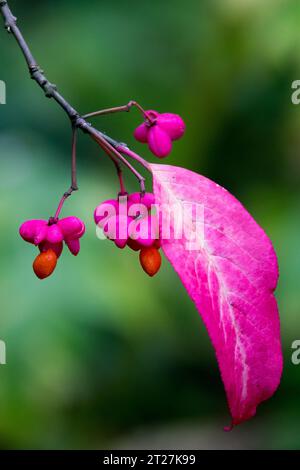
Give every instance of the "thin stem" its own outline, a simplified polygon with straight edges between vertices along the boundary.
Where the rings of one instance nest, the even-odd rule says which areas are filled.
[[[66,191],[62,197],[60,201],[54,216],[53,219],[56,221],[59,217],[61,211],[65,201],[70,195],[69,193],[68,195]]]
[[[119,182],[120,190],[121,193],[126,193],[126,190],[125,185],[123,179],[123,173],[120,165],[118,161],[112,159],[112,160],[115,165],[118,178]]]
[[[102,115],[104,115],[121,112],[128,112],[130,108],[128,108],[128,105],[123,105],[125,106],[121,106],[104,109],[86,114],[82,116],[85,120],[86,119]]]
[[[71,188],[74,192],[74,190],[78,190],[77,179],[76,159],[76,155],[77,135],[77,131],[76,127],[72,124],[72,155],[71,174]]]
[[[150,124],[153,124],[156,120],[148,114],[142,107],[140,104],[135,101],[131,100],[125,105],[104,109],[90,113],[81,116],[85,119],[108,114],[122,112],[129,112],[133,106],[140,110],[140,111],[144,117],[144,118],[148,120]]]
[[[148,120],[150,124],[153,124],[155,121],[155,119],[150,116],[149,113],[148,113],[144,110],[140,104],[134,101],[132,101],[132,106],[133,106],[137,107],[144,117]]]
[[[107,153],[114,158],[116,158],[124,164],[134,175],[138,180],[140,185],[141,191],[143,194],[145,191],[145,178],[128,162],[124,156],[120,154],[117,150],[106,141],[104,140],[100,134],[97,136],[93,136],[93,137],[97,142],[106,152]]]
[[[151,168],[149,163],[144,159],[140,156],[131,150],[126,146],[124,144],[120,144],[117,148],[118,151],[132,158],[142,165],[145,168],[149,171],[151,172]]]
[[[122,172],[121,172],[119,173],[118,174],[119,181],[120,187],[120,193],[122,194],[126,193],[126,188],[124,183],[123,178]]]
[[[52,219],[57,220],[60,214],[62,208],[66,199],[70,196],[71,196],[72,192],[78,190],[77,180],[76,163],[76,157],[77,135],[77,131],[76,127],[72,124],[72,143],[71,150],[72,148],[71,155],[72,155],[71,162],[71,185],[68,189],[63,195],[59,203],[58,207],[54,216]]]

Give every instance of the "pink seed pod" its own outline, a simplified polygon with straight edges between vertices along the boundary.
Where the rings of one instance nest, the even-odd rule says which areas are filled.
[[[149,247],[153,245],[156,239],[159,236],[158,231],[159,233],[158,218],[154,215],[149,215],[148,217],[135,220],[130,224],[129,229],[129,234],[130,238],[136,241],[140,246],[145,247]]]
[[[46,239],[48,231],[49,226],[47,224],[41,226],[36,230],[36,234],[34,238],[34,243],[35,245],[39,245],[40,243]]]
[[[157,123],[161,129],[165,130],[171,139],[172,140],[176,140],[180,139],[183,135],[185,131],[185,124],[183,120],[179,115],[170,113],[161,113],[157,118]]]
[[[131,194],[128,196],[128,205],[135,204],[144,204],[148,209],[152,208],[150,207],[155,204],[155,200],[154,195],[153,193],[147,192],[142,196],[140,192],[136,192]]]
[[[20,226],[19,231],[21,237],[26,241],[30,243],[34,244],[36,239],[42,228],[47,226],[47,222],[46,220],[38,219],[32,219],[34,220],[29,220],[25,222]]]
[[[64,238],[63,234],[60,228],[57,224],[51,224],[53,225],[47,226],[47,229],[46,240],[50,243],[54,244],[62,242]]]
[[[125,193],[119,193],[117,203],[118,204],[117,209],[117,214],[120,215],[124,216],[128,214],[129,202],[128,198],[128,194],[127,192]]]
[[[148,141],[148,133],[150,128],[156,124],[157,117],[160,116],[158,112],[154,110],[149,110],[145,112],[145,117],[146,121],[137,127],[134,132],[134,136],[136,140],[142,143],[147,143]]]
[[[161,114],[153,110],[145,111],[145,122],[137,127],[134,132],[134,137],[140,142],[147,143],[151,152],[159,158],[164,158],[172,151],[172,141],[180,139],[183,135],[185,131],[185,124],[183,120],[179,115],[170,113],[163,113]]]
[[[149,210],[146,205],[145,205],[142,203],[138,203],[136,204],[130,204],[129,208],[128,209],[128,216],[134,220],[138,218],[144,218],[148,216]]]
[[[134,134],[133,134],[136,140],[142,143],[147,143],[148,141],[148,134],[149,126],[146,125],[146,123],[142,123],[134,130]]]
[[[119,206],[118,200],[111,199],[103,202],[99,205],[96,208],[94,212],[94,220],[96,224],[96,225],[100,224],[99,226],[103,228],[103,224],[105,224],[106,220],[110,217],[118,214]]]
[[[84,233],[85,231],[85,226],[83,222],[78,218],[74,216],[70,216],[59,220],[57,223],[62,232],[63,235],[65,240],[68,239],[80,238]]]
[[[56,256],[59,258],[62,252],[63,248],[63,244],[62,242],[54,244],[47,241],[44,241],[39,244],[39,248],[40,252],[45,252],[51,249],[55,252]]]
[[[148,138],[148,145],[151,152],[159,158],[163,158],[167,156],[171,152],[172,148],[172,144],[171,139],[167,133],[167,132],[161,129],[159,125],[154,125],[149,129]]]
[[[109,218],[103,228],[103,232],[105,236],[109,239],[114,241],[116,245],[120,248],[125,248],[128,238],[128,229],[129,225],[133,220],[127,216],[121,215],[117,215]]]
[[[75,256],[77,256],[80,250],[80,242],[78,238],[74,239],[66,239],[65,242],[67,246],[68,247],[70,252]]]
[[[133,250],[134,251],[139,251],[143,246],[136,240],[131,239],[133,238],[128,238],[127,242],[127,246]]]
[[[119,248],[121,249],[125,248],[126,244],[127,244],[127,240],[125,239],[120,238],[116,238],[114,241],[115,245]]]

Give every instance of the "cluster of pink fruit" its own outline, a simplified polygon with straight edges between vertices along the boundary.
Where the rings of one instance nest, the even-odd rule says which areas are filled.
[[[181,117],[178,115],[170,113],[163,113],[161,114],[153,110],[145,111],[145,117],[147,118],[144,123],[143,123],[136,128],[134,132],[134,137],[140,142],[147,143],[151,152],[156,156],[160,158],[166,157],[172,151],[172,141],[180,139],[183,135],[185,131],[185,124]]]
[[[52,274],[63,249],[63,243],[64,241],[71,253],[75,256],[80,252],[80,239],[85,231],[85,225],[79,218],[72,216],[58,220],[53,218],[47,220],[35,219],[24,222],[19,229],[19,233],[24,240],[39,247],[40,253],[34,260],[33,267],[35,273],[41,280]]]
[[[154,195],[150,193],[135,193],[129,194],[120,194],[116,200],[108,200],[98,206],[95,211],[94,218],[97,225],[102,228],[106,237],[114,241],[117,247],[122,248],[127,246],[136,251],[140,251],[139,259],[145,272],[151,276],[157,273],[161,264],[159,232],[159,225],[157,216],[151,213],[151,208],[154,203]],[[85,224],[76,217],[68,217],[61,219],[56,216],[46,220],[35,219],[27,221],[22,224],[19,231],[22,239],[39,247],[40,253],[33,262],[33,268],[36,275],[42,280],[52,274],[63,249],[63,242],[67,245],[71,253],[76,256],[80,249],[79,239],[85,233]],[[185,133],[185,123],[179,115],[168,113],[159,113],[152,110],[144,111],[144,122],[135,129],[134,136],[139,142],[148,143],[149,148],[154,155],[160,158],[166,157],[172,149],[172,141],[177,140]]]
[[[102,229],[105,236],[114,242],[117,247],[122,249],[126,246],[135,251],[140,251],[139,257],[141,265],[145,272],[151,276],[157,273],[161,265],[161,257],[159,251],[160,246],[159,233],[159,225],[157,216],[151,213],[151,210],[154,206],[155,202],[153,193],[142,194],[137,192],[130,194],[119,194],[117,199],[106,200],[97,207],[94,212],[94,219],[97,226]]]

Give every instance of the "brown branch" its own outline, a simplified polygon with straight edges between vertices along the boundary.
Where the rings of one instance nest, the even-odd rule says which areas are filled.
[[[31,78],[42,88],[46,96],[55,100],[66,113],[71,121],[72,127],[80,129],[91,136],[110,157],[114,162],[118,171],[120,171],[119,160],[132,171],[139,181],[142,191],[144,191],[144,179],[120,153],[116,148],[121,144],[90,125],[70,104],[57,90],[56,85],[50,82],[36,61],[17,24],[17,19],[12,13],[6,0],[0,0],[0,10],[5,22],[5,27],[8,32],[13,34],[23,54],[28,67]]]

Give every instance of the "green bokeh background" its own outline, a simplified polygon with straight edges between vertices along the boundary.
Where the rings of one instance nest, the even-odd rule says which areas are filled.
[[[80,255],[76,259],[65,250],[54,275],[42,283],[36,279],[30,267],[37,251],[18,236],[18,227],[26,219],[47,217],[53,214],[59,198],[69,184],[70,132],[68,120],[56,104],[47,99],[29,78],[22,56],[12,37],[0,30],[0,78],[7,84],[7,104],[0,107],[0,135],[1,291],[0,338],[7,344],[7,365],[0,366],[0,447],[5,448],[234,448],[300,448],[299,423],[300,367],[291,364],[291,342],[300,338],[300,217],[300,108],[291,104],[291,82],[300,78],[300,0],[170,0],[88,1],[31,1],[11,0],[10,4],[37,59],[49,77],[70,102],[82,113],[127,103],[130,98],[138,101],[145,107],[182,114],[187,126],[186,136],[175,145],[167,163],[186,167],[214,179],[237,196],[265,229],[273,241],[278,254],[281,274],[277,294],[281,315],[285,365],[281,386],[275,396],[260,407],[256,418],[226,434],[221,428],[230,422],[225,397],[213,351],[200,318],[176,275],[165,260],[159,275],[150,280],[142,271],[135,252],[118,250],[110,243],[96,239],[92,213],[99,202],[116,194],[117,182],[113,166],[90,138],[80,134],[78,151],[80,191],[67,201],[63,215],[79,215],[87,224]],[[144,146],[133,141],[132,132],[140,118],[137,112],[97,118],[97,126],[117,139],[125,142],[151,161],[155,160]],[[130,190],[136,190],[136,181],[126,171],[126,181]]]

